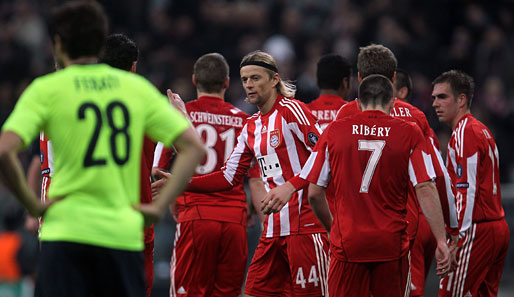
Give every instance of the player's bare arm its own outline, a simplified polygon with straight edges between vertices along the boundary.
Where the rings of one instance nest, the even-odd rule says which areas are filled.
[[[147,205],[141,205],[137,208],[145,217],[145,223],[150,224],[159,220],[164,214],[169,205],[175,202],[176,197],[182,193],[194,173],[196,167],[202,160],[205,154],[205,150],[203,145],[197,134],[192,127],[190,127],[178,137],[173,144],[176,146],[179,152],[171,169],[173,173],[173,178],[168,179],[155,200],[153,204]]]
[[[325,196],[325,188],[311,183],[308,189],[308,195],[309,203],[314,213],[320,222],[328,233],[330,232],[333,219]]]
[[[16,133],[9,131],[4,131],[0,136],[0,171],[4,181],[9,189],[28,211],[32,216],[37,217],[41,216],[51,204],[57,200],[52,200],[47,203],[42,203],[31,190],[26,179],[20,162],[17,156],[17,153],[21,148],[23,144],[22,140]]]
[[[415,187],[416,195],[425,216],[431,228],[433,234],[436,239],[437,245],[435,256],[437,263],[437,269],[436,274],[441,278],[447,275],[450,271],[452,259],[446,241],[446,235],[440,202],[438,196],[435,186],[431,180],[417,184]]]

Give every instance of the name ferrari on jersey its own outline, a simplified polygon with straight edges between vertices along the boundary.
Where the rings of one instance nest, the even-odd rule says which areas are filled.
[[[235,117],[226,115],[214,114],[206,112],[195,112],[197,111],[189,113],[192,122],[196,122],[207,123],[217,125],[222,125],[236,127],[243,127],[243,119],[239,117]]]
[[[370,126],[372,127],[365,125],[362,124],[358,125],[352,125],[352,134],[355,135],[360,135],[369,136],[367,135],[376,136],[380,136],[384,137],[385,136],[389,136],[389,132],[391,128],[392,127],[377,127],[376,125]]]
[[[276,153],[272,153],[274,154],[271,154],[259,157],[257,160],[261,168],[263,176],[264,178],[280,176],[282,175],[282,170],[278,157]]]

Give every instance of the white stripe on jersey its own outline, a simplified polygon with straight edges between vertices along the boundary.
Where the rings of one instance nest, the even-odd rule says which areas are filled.
[[[153,163],[152,167],[156,168],[159,167],[159,163],[162,156],[162,154],[164,146],[162,142],[158,142],[155,148],[154,152],[154,156]]]
[[[328,184],[331,178],[331,169],[329,161],[329,155],[328,148],[326,148],[325,151],[325,158],[323,166],[321,170],[319,178],[317,182],[317,184],[324,187],[328,186]]]
[[[283,100],[280,100],[279,104],[289,109],[296,118],[300,124],[305,125],[309,125],[309,122],[298,103],[288,99],[284,98]]]
[[[468,185],[466,197],[466,207],[460,232],[467,230],[471,225],[476,192],[477,176],[478,156],[478,152],[472,156],[467,159],[467,179]]]
[[[239,164],[240,159],[244,152],[247,144],[246,139],[248,139],[248,126],[249,125],[245,124],[239,135],[237,139],[237,143],[228,159],[227,158],[226,162],[224,166],[226,170],[223,170],[223,174],[226,180],[232,185],[234,185],[233,182],[235,175],[237,169]],[[231,157],[234,156],[234,158]]]
[[[48,140],[47,143],[47,150],[48,166],[50,170],[49,176],[53,176],[54,169],[54,165],[53,152],[52,145],[50,140]]]
[[[301,178],[306,180],[311,171],[317,156],[318,152],[312,152],[304,165],[300,174],[300,176]]]
[[[449,212],[450,228],[458,228],[458,220],[456,212],[455,197],[452,190],[451,183],[451,179],[447,170],[445,166],[441,155],[435,146],[432,138],[430,138],[438,164],[442,171],[445,183],[446,195],[448,201],[449,207]]]
[[[422,154],[425,166],[426,169],[429,177],[433,180],[434,180],[436,176],[435,171],[433,167],[432,159],[430,155],[425,153],[422,150]]]
[[[456,153],[454,149],[448,144],[448,153],[449,159],[448,157],[447,164],[449,160],[450,161],[453,169],[455,174],[457,169],[456,158]]]
[[[284,140],[288,147],[287,151],[291,167],[294,174],[295,175],[299,174],[301,172],[302,168],[299,157],[296,147],[295,142],[295,140],[290,130],[288,129],[282,129]],[[281,118],[283,127],[287,125],[287,124],[284,118]],[[271,122],[270,125],[271,127]]]
[[[414,188],[418,183],[413,167],[410,158],[409,160],[408,167],[409,177],[411,182]]]
[[[285,236],[290,235],[289,209],[289,202],[287,202],[281,210],[279,214],[280,218],[280,236]],[[268,120],[268,131],[272,131],[275,130],[275,126],[276,120],[278,114],[278,110],[275,110],[270,116]],[[278,176],[273,176],[273,182],[277,185],[281,185],[285,183],[285,180],[282,174]],[[267,138],[266,140],[267,154],[268,155],[276,153],[274,148],[270,144]],[[284,142],[286,139],[287,129],[281,129],[284,136]],[[287,149],[288,155],[291,159],[290,151],[291,150]],[[257,146],[257,136],[256,138],[256,142],[255,146]],[[281,118],[284,124],[282,116]],[[260,132],[255,134],[261,134]],[[264,135],[268,135],[267,133]]]
[[[176,248],[180,235],[180,228],[181,224],[179,222],[176,226],[176,230],[175,235],[173,252],[171,260],[170,275],[171,284],[170,285],[170,295],[171,297],[175,297],[177,296],[175,282],[176,261]]]
[[[458,156],[463,157],[464,141],[464,133],[468,118],[465,119],[459,123],[459,125],[455,131],[455,146],[457,153]]]
[[[304,112],[299,103],[295,101],[288,98],[284,98],[283,101],[287,103],[292,105],[293,106],[299,111],[300,115],[307,123],[307,125],[310,125],[310,123]]]

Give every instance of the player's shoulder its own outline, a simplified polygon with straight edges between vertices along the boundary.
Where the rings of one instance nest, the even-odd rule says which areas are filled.
[[[489,139],[493,139],[493,136],[490,131],[482,122],[475,118],[471,114],[467,114],[464,118],[459,121],[456,128],[456,131],[462,131],[464,138],[467,138],[471,140],[479,141]]]
[[[350,101],[342,105],[339,109],[337,113],[337,119],[342,119],[346,117],[354,114],[360,112],[356,100],[352,100],[354,101]]]
[[[278,97],[278,102],[275,106],[281,115],[287,122],[292,121],[298,122],[303,125],[309,125],[310,121],[308,116],[312,116],[310,109],[302,102],[296,99],[289,98],[283,97]]]

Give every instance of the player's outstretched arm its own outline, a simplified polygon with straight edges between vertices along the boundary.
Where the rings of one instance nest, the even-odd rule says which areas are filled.
[[[452,260],[450,254],[446,241],[446,232],[444,226],[444,222],[441,207],[436,188],[432,181],[427,181],[417,184],[415,187],[416,195],[425,216],[431,228],[433,234],[436,239],[437,245],[435,256],[437,263],[437,269],[436,274],[441,277],[443,277],[451,271],[451,264]]]
[[[0,136],[0,171],[6,185],[9,189],[33,217],[39,217],[45,212],[49,205],[55,201],[43,203],[37,198],[28,185],[27,181],[20,162],[17,156],[17,152],[21,148],[23,143],[21,138],[16,133],[9,131],[4,131]]]
[[[333,219],[325,196],[325,188],[311,183],[308,189],[308,195],[309,203],[314,213],[320,222],[327,231],[330,232]]]
[[[145,223],[150,224],[159,220],[164,214],[170,204],[175,202],[176,197],[181,194],[188,184],[190,179],[193,175],[197,165],[201,162],[205,154],[205,149],[199,137],[192,127],[190,127],[178,137],[173,144],[179,151],[172,167],[173,177],[168,179],[166,183],[161,189],[153,204],[145,204],[138,207],[145,217]]]

